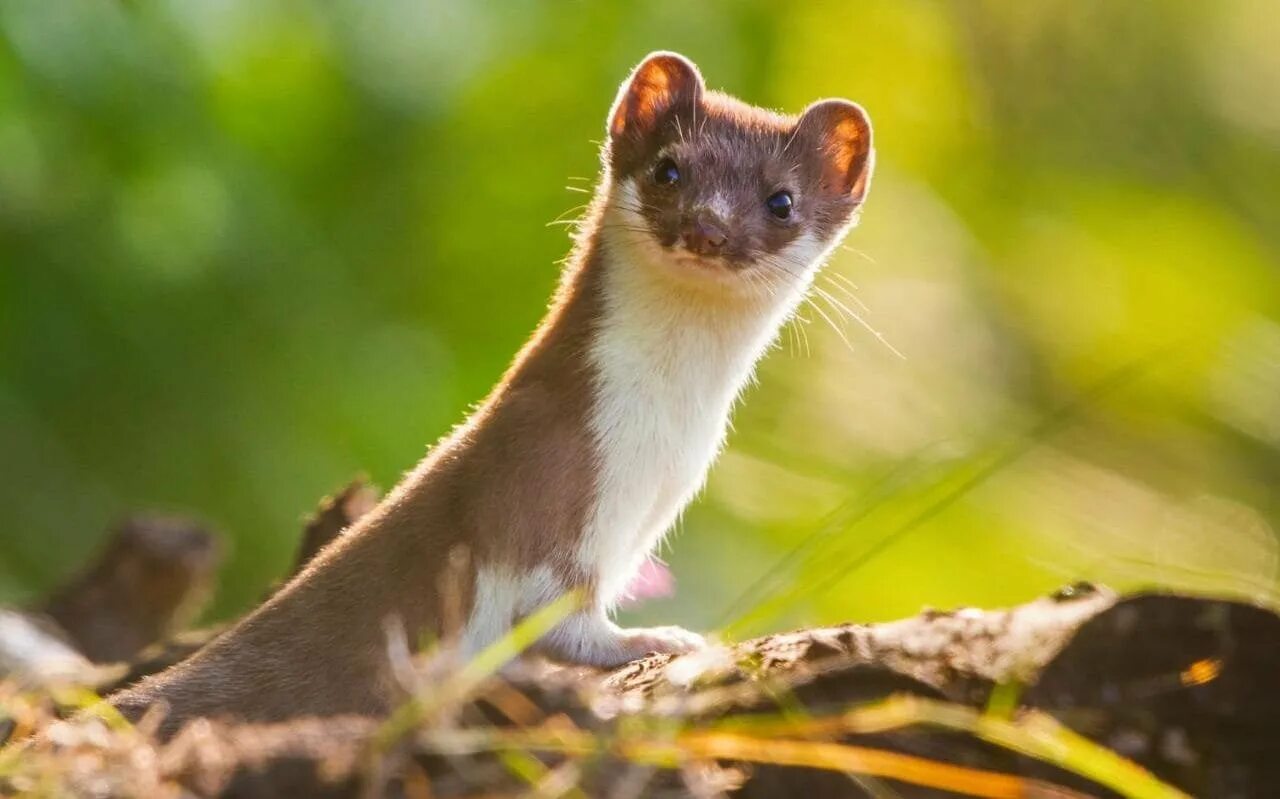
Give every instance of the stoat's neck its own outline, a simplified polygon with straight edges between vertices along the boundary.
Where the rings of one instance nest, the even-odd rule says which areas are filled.
[[[599,308],[588,357],[593,373],[593,400],[587,417],[599,457],[594,500],[577,554],[578,565],[592,578],[603,603],[618,599],[635,570],[702,485],[708,468],[721,448],[734,400],[751,377],[755,364],[808,287],[799,282],[756,293],[679,270],[699,267],[670,262],[659,247],[631,224],[611,224],[612,209],[606,205],[594,239]]]
[[[708,370],[708,378],[732,380],[741,368],[752,365],[800,300],[804,287],[777,288],[774,292],[745,293],[725,296],[728,292],[710,280],[689,284],[677,271],[700,268],[678,263],[655,263],[659,257],[606,230],[602,236],[601,319],[596,332],[597,346],[625,346],[634,357],[646,359],[647,367],[660,376],[683,364]]]

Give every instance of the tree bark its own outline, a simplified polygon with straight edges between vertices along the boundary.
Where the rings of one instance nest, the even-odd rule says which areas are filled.
[[[607,674],[529,661],[500,680],[492,678],[466,707],[415,727],[388,745],[383,721],[357,718],[311,719],[268,727],[196,721],[160,750],[158,780],[207,796],[514,796],[529,787],[484,741],[506,733],[590,734],[596,752],[567,757],[534,746],[537,780],[571,779],[590,796],[672,796],[936,797],[962,795],[949,788],[786,764],[794,748],[817,739],[764,739],[762,756],[719,755],[675,769],[636,765],[636,728],[688,740],[731,721],[789,719],[831,720],[849,709],[905,695],[982,709],[998,685],[1021,684],[1009,712],[1045,711],[1067,726],[1130,759],[1191,796],[1232,798],[1280,796],[1280,618],[1268,610],[1227,600],[1156,594],[1121,596],[1082,584],[1012,610],[931,612],[894,623],[820,628],[780,634],[679,658],[651,656]],[[874,732],[846,732],[823,739],[830,743],[867,748],[967,769],[994,792],[1003,779],[1017,779],[1018,793],[969,794],[1068,797],[1118,795],[1096,782],[951,729],[893,725]],[[439,691],[439,676],[425,684]]]

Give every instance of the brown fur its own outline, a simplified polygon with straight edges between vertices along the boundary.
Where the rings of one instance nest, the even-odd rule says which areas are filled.
[[[870,136],[860,110],[848,103],[824,109],[820,125],[807,114],[799,119],[754,109],[723,95],[705,92],[695,68],[680,57],[662,53],[646,60],[624,88],[609,117],[610,141],[604,153],[605,171],[557,297],[542,324],[480,409],[435,448],[380,505],[314,558],[313,562],[259,609],[192,658],[115,696],[112,703],[134,719],[157,700],[170,706],[165,732],[194,716],[226,714],[253,721],[273,721],[291,716],[384,713],[397,698],[381,622],[395,616],[410,633],[447,634],[448,607],[468,604],[475,565],[501,563],[522,570],[548,565],[565,585],[590,587],[595,576],[583,573],[573,557],[595,492],[596,445],[588,426],[596,376],[587,353],[602,315],[604,269],[610,267],[599,236],[613,178],[643,176],[664,148],[688,164],[691,179],[664,195],[648,183],[642,189],[649,232],[666,248],[714,189],[728,194],[736,214],[727,221],[733,248],[728,263],[740,265],[781,248],[806,226],[830,236],[847,221],[862,197],[855,187],[869,169]],[[762,201],[777,187],[795,187],[798,217],[788,224],[775,224],[763,215]],[[450,553],[465,549],[471,558],[462,579],[449,573]]]
[[[271,721],[301,715],[385,712],[396,697],[386,655],[387,643],[381,621],[397,616],[407,630],[441,634],[439,619],[448,553],[463,544],[477,562],[507,561],[529,567],[563,554],[560,571],[572,574],[569,543],[581,524],[592,489],[592,447],[584,421],[591,395],[590,378],[582,353],[590,338],[599,296],[593,287],[597,258],[587,247],[545,321],[476,415],[434,448],[377,509],[314,558],[313,563],[261,607],[194,657],[111,698],[116,707],[135,718],[158,700],[170,706],[164,729],[169,733],[191,717],[226,714],[247,720]]]

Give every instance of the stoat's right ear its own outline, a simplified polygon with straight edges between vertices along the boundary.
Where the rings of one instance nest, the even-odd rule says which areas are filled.
[[[691,61],[676,53],[661,51],[649,54],[635,69],[621,88],[609,115],[608,130],[611,140],[625,139],[635,142],[643,140],[660,127],[673,111],[694,107],[700,100],[704,87],[702,78],[697,68]]]

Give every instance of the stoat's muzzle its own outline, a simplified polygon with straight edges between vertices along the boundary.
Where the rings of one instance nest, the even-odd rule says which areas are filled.
[[[728,240],[728,225],[709,210],[699,210],[685,217],[680,230],[680,241],[684,248],[694,255],[705,257],[720,255]]]

